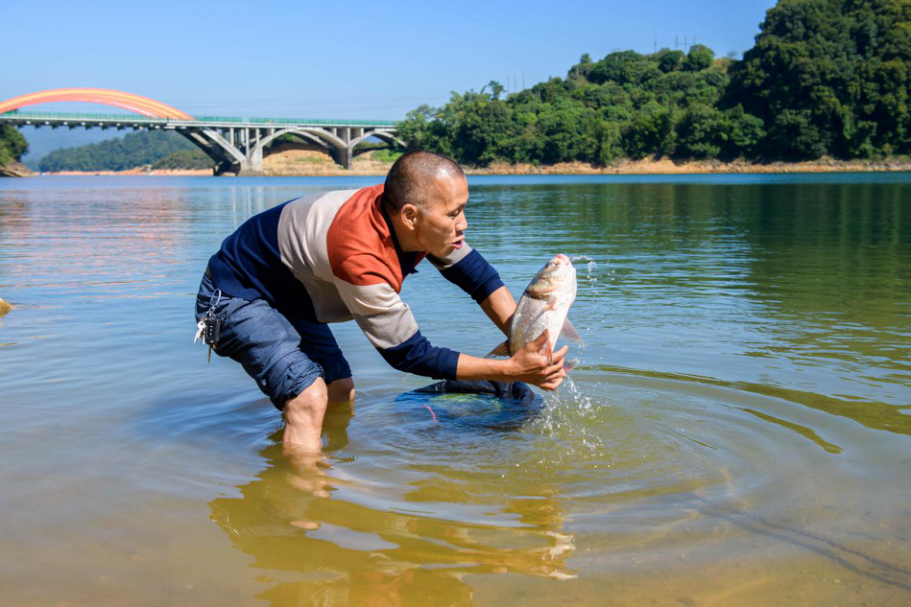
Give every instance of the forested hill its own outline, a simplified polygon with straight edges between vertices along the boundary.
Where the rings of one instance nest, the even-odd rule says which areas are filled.
[[[11,162],[17,161],[27,152],[28,148],[27,142],[21,134],[13,127],[6,125],[0,125],[0,165],[4,165]]]
[[[911,0],[781,0],[767,14],[755,44],[740,61],[715,58],[712,50],[697,44],[684,53],[665,49],[653,54],[619,51],[594,62],[587,54],[562,78],[555,78],[503,99],[503,87],[494,81],[480,91],[454,95],[443,108],[421,107],[409,113],[400,127],[400,136],[412,146],[447,153],[463,164],[484,166],[492,162],[549,164],[576,160],[602,165],[624,158],[637,159],[652,155],[685,159],[805,160],[828,156],[844,159],[902,155],[911,153],[911,110],[908,103],[911,84]]]
[[[177,133],[162,131],[148,131],[128,134],[121,138],[70,148],[59,149],[51,152],[40,160],[39,167],[41,172],[123,170],[150,165],[154,168],[206,168],[212,166],[212,161],[195,146]]]

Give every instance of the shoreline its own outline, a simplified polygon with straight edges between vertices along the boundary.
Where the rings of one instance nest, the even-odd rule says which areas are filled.
[[[743,174],[832,173],[857,172],[911,172],[911,160],[890,159],[873,161],[841,161],[829,159],[789,163],[784,162],[764,163],[704,161],[675,162],[668,159],[646,159],[637,161],[624,161],[613,166],[599,167],[579,162],[542,165],[497,163],[486,167],[464,167],[467,175],[658,175]],[[310,166],[266,163],[264,177],[317,176],[385,176],[392,163],[382,163],[366,158],[362,161],[356,160],[353,167],[347,170],[331,161],[305,163]],[[122,171],[63,171],[38,175],[45,176],[212,176],[212,169],[178,169],[150,171],[141,168]]]

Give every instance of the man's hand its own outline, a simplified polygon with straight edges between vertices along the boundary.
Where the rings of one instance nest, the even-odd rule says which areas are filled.
[[[532,384],[547,390],[555,390],[562,382],[567,372],[563,369],[565,355],[569,349],[567,345],[555,353],[550,350],[548,330],[546,330],[538,338],[528,344],[507,360],[500,360],[474,357],[461,353],[458,361],[457,378],[461,380],[488,380],[504,382],[521,381]]]
[[[549,341],[549,333],[546,328],[543,333],[536,339],[530,342],[516,353],[509,361],[510,374],[513,381],[521,381],[535,385],[547,390],[554,390],[561,384],[566,374],[563,368],[565,356],[568,350],[568,345],[555,352],[551,351]]]

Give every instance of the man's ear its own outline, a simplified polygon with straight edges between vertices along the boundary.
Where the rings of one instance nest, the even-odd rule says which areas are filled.
[[[417,207],[410,203],[406,203],[400,210],[401,217],[403,222],[408,229],[414,230],[419,214]]]

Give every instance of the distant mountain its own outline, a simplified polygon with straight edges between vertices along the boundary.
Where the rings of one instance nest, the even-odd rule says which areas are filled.
[[[107,130],[78,128],[74,129],[62,128],[53,129],[49,127],[36,128],[32,127],[23,127],[18,130],[25,138],[29,146],[28,153],[22,157],[23,164],[37,171],[40,160],[49,153],[57,149],[75,147],[123,137],[128,131]]]
[[[198,150],[195,146],[180,135],[173,132],[161,131],[140,132],[125,135],[125,137],[82,146],[54,150],[42,158],[38,164],[38,169],[42,172],[71,171],[112,171],[125,170],[153,164],[177,152]]]

